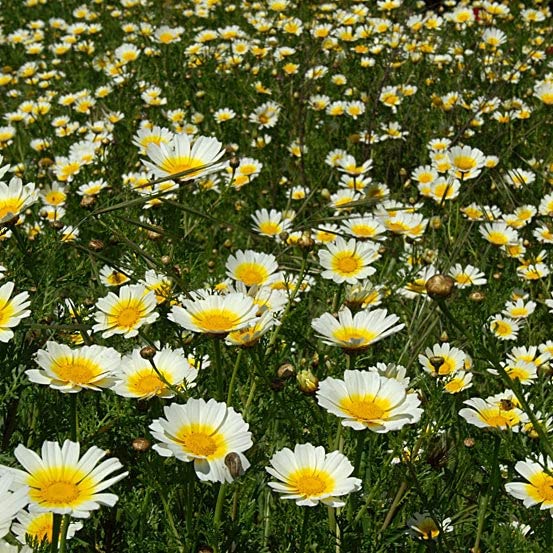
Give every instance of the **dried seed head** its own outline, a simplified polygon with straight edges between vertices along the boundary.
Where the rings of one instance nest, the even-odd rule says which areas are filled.
[[[93,196],[84,196],[79,205],[85,209],[92,209],[97,199]]]
[[[224,462],[233,478],[237,478],[243,475],[245,471],[244,471],[240,457],[237,453],[233,452],[229,452],[224,458]]]
[[[278,368],[277,373],[277,377],[282,380],[286,380],[290,378],[295,374],[295,370],[294,366],[290,363],[285,363]]]
[[[455,282],[453,278],[447,275],[437,274],[430,278],[425,285],[426,290],[429,296],[434,299],[444,299],[450,297],[454,289]]]
[[[164,265],[168,265],[171,261],[171,257],[167,255],[165,255],[161,257],[161,263]]]
[[[88,245],[90,250],[97,252],[103,250],[105,246],[104,242],[98,239],[91,239]]]
[[[156,348],[152,346],[144,346],[140,351],[140,355],[143,359],[148,360],[150,360],[154,358],[156,354]]]
[[[473,447],[475,444],[475,439],[471,437],[466,437],[463,442],[466,447],[469,448]]]
[[[482,302],[485,298],[486,297],[484,292],[478,291],[474,291],[469,295],[469,299],[472,301],[477,302]]]
[[[154,241],[158,240],[162,238],[162,234],[159,233],[148,229],[146,233],[149,240]]]

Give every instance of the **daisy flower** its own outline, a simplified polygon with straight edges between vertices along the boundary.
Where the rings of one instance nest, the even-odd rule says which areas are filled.
[[[14,485],[14,476],[12,472],[5,472],[1,469],[7,469],[7,467],[0,467],[0,538],[4,537],[10,530],[11,523],[17,512],[24,508],[29,503],[28,494],[28,489],[26,486]]]
[[[520,329],[520,324],[515,320],[501,315],[491,316],[489,327],[492,333],[500,340],[516,340],[518,336],[518,332]]]
[[[406,376],[407,372],[406,368],[404,366],[393,363],[387,363],[378,362],[375,366],[367,367],[367,370],[375,373],[382,377],[396,380],[405,388],[409,387],[410,382],[410,378]]]
[[[486,223],[479,228],[479,231],[483,238],[491,244],[495,246],[505,246],[509,244],[517,242],[518,238],[518,235],[516,231],[508,226],[504,221],[499,221],[492,223]]]
[[[463,401],[469,408],[464,408],[459,411],[459,415],[464,418],[467,422],[480,428],[496,428],[501,430],[505,430],[509,429],[514,432],[518,432],[521,426],[528,422],[527,416],[521,409],[513,405],[511,401],[496,402],[494,397],[484,399],[476,397]]]
[[[265,334],[278,323],[274,318],[272,313],[266,310],[260,317],[256,317],[247,327],[229,333],[226,338],[225,342],[230,345],[245,347],[250,347],[256,344],[261,338]]]
[[[450,375],[447,380],[444,384],[444,389],[447,393],[451,394],[455,394],[472,387],[472,373],[463,371],[459,371],[455,373]]]
[[[253,230],[264,236],[275,237],[282,233],[290,230],[291,226],[290,220],[283,217],[282,213],[272,208],[270,212],[265,209],[260,210],[256,210],[252,216],[254,223]]]
[[[478,286],[485,285],[487,281],[484,273],[477,268],[470,265],[464,267],[460,264],[456,264],[449,270],[448,275],[452,277],[455,281],[455,285],[459,288],[465,288],[471,286]]]
[[[253,445],[249,426],[233,408],[212,399],[208,400],[191,398],[184,404],[171,404],[164,408],[164,418],[156,419],[150,426],[153,435],[160,443],[153,447],[161,456],[168,457],[173,456],[184,462],[194,462],[194,469],[199,480],[214,482],[231,482],[236,475],[231,474],[228,465],[229,454],[237,454],[240,461],[241,468],[244,472],[250,465],[243,452],[247,450]]]
[[[21,179],[17,177],[13,177],[7,185],[5,182],[0,181],[0,224],[12,221],[38,200],[38,191],[36,191],[34,183],[23,185]]]
[[[242,328],[250,324],[252,320],[256,315],[256,307],[252,298],[242,293],[230,293],[223,296],[217,295],[210,295],[202,299],[194,300],[185,300],[182,307],[174,305],[168,318],[189,331],[214,335],[219,334],[225,334]]]
[[[174,138],[174,133],[165,127],[154,126],[151,128],[146,128],[146,127],[139,129],[133,138],[132,143],[139,148],[141,154],[146,154],[148,148],[150,144],[154,144],[158,145],[162,144],[169,145]]]
[[[108,287],[112,287],[119,286],[126,283],[130,281],[130,275],[123,272],[108,265],[104,265],[101,269],[99,274],[100,280],[104,285]]]
[[[368,348],[372,344],[404,328],[405,324],[396,324],[400,319],[395,315],[389,315],[385,309],[367,310],[360,311],[354,315],[347,307],[338,312],[338,318],[326,313],[312,321],[311,325],[325,344],[338,346],[347,351],[361,351]]]
[[[384,433],[400,429],[407,424],[414,424],[420,420],[422,411],[419,407],[420,401],[415,393],[408,393],[406,389],[398,380],[381,376],[377,373],[369,371],[345,370],[343,381],[331,377],[319,382],[319,388],[316,394],[319,405],[331,413],[343,419],[342,425],[357,430],[362,430],[366,428],[378,433]]]
[[[319,251],[319,260],[324,270],[321,274],[322,278],[332,280],[339,284],[345,282],[351,284],[355,284],[376,272],[376,268],[369,266],[380,257],[377,246],[371,243],[364,243],[351,239],[346,242],[343,238],[337,237],[333,243],[327,245],[327,249]]]
[[[271,283],[272,277],[278,268],[276,258],[270,254],[261,253],[250,250],[243,251],[239,249],[235,255],[231,255],[228,259],[226,265],[227,275],[234,280],[241,282],[247,286],[263,286]]]
[[[168,347],[164,348],[156,352],[151,362],[140,355],[141,349],[136,349],[131,353],[123,357],[114,374],[116,382],[112,389],[119,396],[145,400],[158,396],[165,399],[174,397],[175,394],[170,387],[183,388],[187,390],[196,386],[195,382],[199,371],[190,365],[182,349],[173,350]]]
[[[537,372],[537,367],[534,363],[522,360],[512,360],[510,359],[506,362],[502,362],[500,363],[511,380],[518,379],[522,385],[530,385],[538,377]],[[491,374],[498,375],[498,371],[495,369],[487,369]]]
[[[31,382],[45,385],[64,393],[74,393],[86,389],[100,391],[104,388],[110,387],[113,383],[112,375],[122,361],[118,352],[112,348],[97,345],[85,346],[73,349],[66,345],[50,341],[46,343],[46,349],[41,349],[37,351],[35,360],[41,369],[27,369],[26,374]]]
[[[53,532],[53,518],[54,514],[51,512],[42,513],[21,511],[17,515],[17,522],[13,523],[11,530],[20,544],[26,544],[28,540],[41,544],[45,542],[51,544]],[[67,539],[72,539],[76,532],[82,528],[82,522],[70,522],[67,532]]]
[[[14,337],[14,333],[11,329],[15,327],[20,323],[21,319],[29,317],[31,312],[28,308],[30,304],[28,292],[22,292],[11,298],[15,285],[13,282],[7,282],[0,287],[0,342],[7,342]]]
[[[98,464],[106,454],[103,450],[93,446],[80,458],[80,444],[67,440],[61,446],[56,442],[44,442],[41,456],[20,444],[14,451],[15,456],[25,470],[10,469],[18,482],[28,486],[28,498],[32,510],[70,515],[76,518],[87,518],[92,510],[96,510],[102,505],[113,506],[119,498],[113,493],[104,493],[105,489],[127,476],[127,472],[120,473],[106,480],[106,477],[123,467],[117,458],[111,458]]]
[[[361,217],[353,217],[343,222],[342,227],[341,227],[345,233],[359,240],[381,240],[385,237],[382,236],[386,229],[374,216],[363,216]]]
[[[424,355],[419,355],[418,359],[423,369],[426,372],[435,376],[446,376],[465,368],[465,361],[467,357],[464,351],[454,347],[451,347],[449,343],[434,344],[432,349],[426,348]]]
[[[156,299],[153,291],[149,291],[142,285],[124,285],[119,290],[119,295],[112,292],[97,301],[97,310],[94,316],[97,323],[93,328],[94,332],[103,331],[102,337],[107,338],[116,334],[120,334],[127,338],[135,337],[138,333],[138,329],[144,325],[153,323],[160,315],[155,311]]]
[[[222,167],[221,163],[216,163],[225,153],[221,143],[216,138],[200,136],[192,142],[186,134],[173,135],[172,140],[167,144],[161,144],[150,143],[147,147],[146,152],[151,161],[143,160],[144,165],[157,177],[161,178],[171,176],[186,171],[190,172],[178,178],[183,181],[191,180],[218,171]]]
[[[341,507],[346,503],[340,497],[361,489],[362,480],[350,476],[355,468],[341,452],[335,451],[327,454],[322,446],[315,446],[310,443],[296,445],[293,451],[288,448],[284,448],[273,455],[266,470],[269,474],[278,480],[278,482],[269,482],[269,486],[274,490],[282,494],[282,499],[294,499],[297,505],[314,507],[320,502],[332,507]]]
[[[427,511],[423,513],[415,513],[412,517],[408,519],[407,524],[408,529],[407,533],[413,537],[423,540],[434,540],[441,534],[440,529],[435,521]],[[453,526],[451,523],[451,518],[446,518],[440,522],[441,531],[445,532],[449,532],[453,531]]]
[[[531,301],[525,302],[521,299],[516,300],[518,301],[512,302],[507,302],[503,311],[501,312],[512,319],[524,319],[531,315],[534,311],[537,305],[536,303]]]
[[[461,180],[467,180],[475,178],[480,174],[481,170],[485,163],[485,157],[482,151],[476,148],[472,148],[469,146],[455,146],[449,150],[447,154],[452,166],[451,170],[454,173],[455,177]]]
[[[552,459],[548,459],[547,464],[543,458],[536,462],[528,458],[524,461],[520,461],[516,463],[515,470],[527,481],[523,482],[510,482],[505,485],[506,491],[514,497],[523,501],[525,507],[529,508],[536,505],[540,505],[540,509],[549,509],[553,508],[553,477],[548,469],[547,473],[544,467],[551,467],[553,463]]]

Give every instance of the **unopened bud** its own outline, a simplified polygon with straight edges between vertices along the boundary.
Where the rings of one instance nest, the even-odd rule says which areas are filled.
[[[454,289],[455,282],[453,278],[448,275],[438,274],[430,278],[425,285],[426,290],[429,296],[434,299],[444,299],[450,297]]]
[[[140,351],[140,355],[143,359],[148,360],[150,360],[154,358],[157,352],[155,347],[151,346],[144,346]]]
[[[171,261],[171,257],[166,255],[165,255],[161,257],[161,263],[164,265],[168,265]]]
[[[297,376],[296,376],[299,388],[301,392],[307,395],[313,395],[318,389],[319,379],[308,369],[304,369],[297,373]]]
[[[58,220],[57,220],[52,222],[52,228],[59,231],[60,230],[64,227],[64,223]]]
[[[230,452],[224,457],[224,462],[233,478],[237,478],[243,475],[245,471],[244,471],[241,460],[240,456],[235,452]]]
[[[146,234],[147,234],[148,239],[154,241],[158,240],[162,238],[162,234],[159,233],[151,230],[147,230]]]
[[[234,156],[230,158],[229,162],[229,166],[234,170],[235,170],[239,167],[240,163],[240,159],[236,156]]]
[[[148,450],[150,448],[151,444],[150,440],[147,440],[149,439],[143,437],[139,437],[139,438],[134,439],[132,443],[132,448],[136,451],[140,452],[144,452]]]
[[[473,447],[475,444],[475,439],[471,437],[466,437],[463,442],[466,447],[469,448]]]

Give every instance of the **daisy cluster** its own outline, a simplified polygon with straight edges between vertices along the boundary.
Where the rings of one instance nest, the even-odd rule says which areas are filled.
[[[547,2],[362,0],[319,2],[285,0],[95,1],[5,0],[0,21],[0,117],[0,341],[0,415],[3,453],[0,459],[0,551],[29,552],[48,542],[51,551],[66,551],[66,541],[80,531],[72,550],[197,550],[306,550],[317,543],[324,550],[385,550],[402,531],[415,551],[418,539],[451,552],[470,544],[475,552],[520,542],[530,553],[550,547],[553,509],[551,377],[553,162],[550,145],[553,102],[552,12]],[[274,501],[275,494],[302,507],[328,506],[328,532],[304,518],[301,527],[294,505]],[[99,512],[84,526],[82,521],[101,506],[114,507],[110,516]],[[310,510],[320,523],[326,516],[319,507]],[[117,483],[120,496],[106,490]]]

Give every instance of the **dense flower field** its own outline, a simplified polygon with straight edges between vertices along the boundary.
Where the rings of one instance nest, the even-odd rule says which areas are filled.
[[[553,550],[553,333],[552,257],[553,226],[553,19],[547,2],[363,0],[310,1],[140,0],[1,0],[0,19],[0,553],[225,552],[543,552]]]

